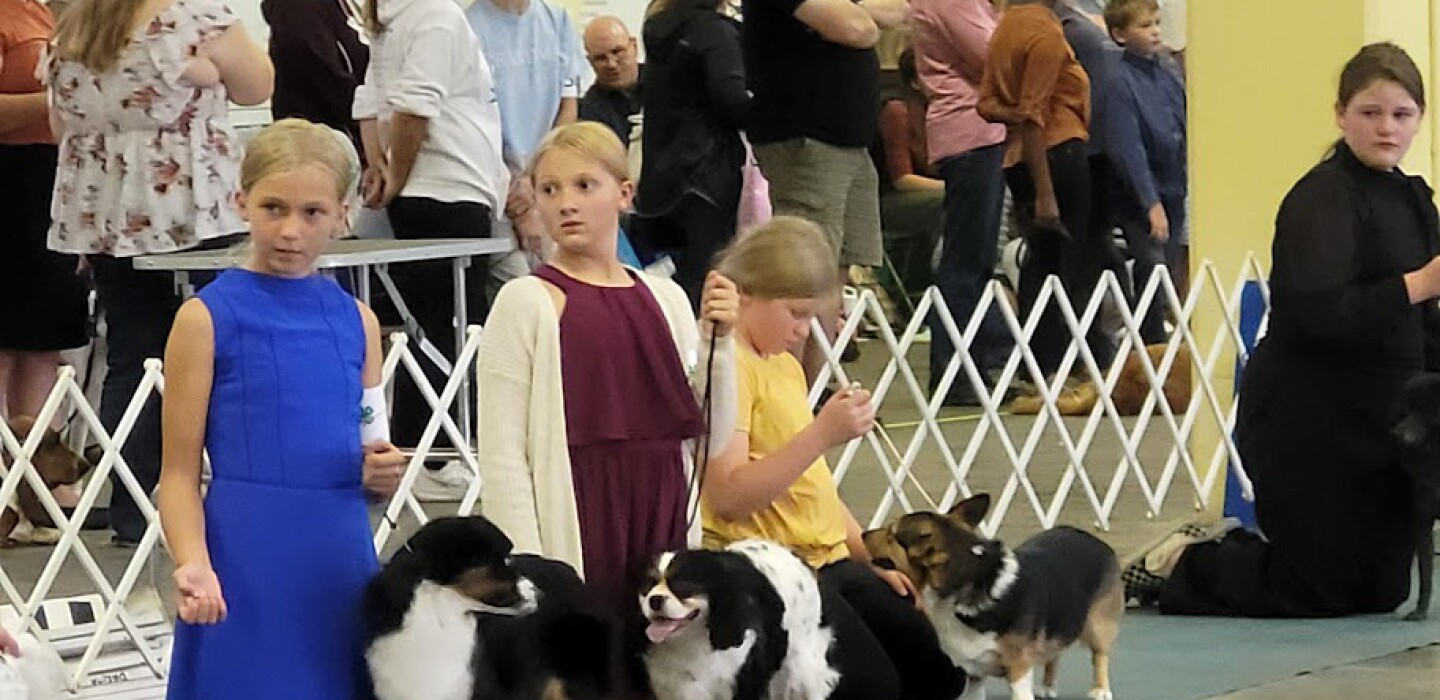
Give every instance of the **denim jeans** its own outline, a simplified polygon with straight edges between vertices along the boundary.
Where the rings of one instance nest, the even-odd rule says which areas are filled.
[[[945,183],[945,221],[941,257],[936,273],[936,283],[952,314],[959,331],[963,333],[975,311],[987,283],[991,280],[996,262],[1005,184],[1002,168],[1004,145],[993,145],[944,159],[938,164]],[[997,308],[992,304],[971,346],[971,358],[983,370],[1001,367],[1014,344]],[[930,383],[934,387],[956,350],[937,313],[930,317],[931,336]]]
[[[1134,298],[1136,304],[1158,265],[1165,264],[1173,277],[1181,260],[1182,246],[1182,232],[1185,225],[1185,209],[1183,199],[1162,202],[1168,219],[1170,235],[1165,243],[1151,238],[1148,211],[1141,211],[1138,206],[1131,204],[1119,208],[1118,223],[1124,234],[1128,249],[1133,261]],[[1168,338],[1164,328],[1165,296],[1158,287],[1149,309],[1139,320],[1141,337],[1147,345],[1165,342]]]

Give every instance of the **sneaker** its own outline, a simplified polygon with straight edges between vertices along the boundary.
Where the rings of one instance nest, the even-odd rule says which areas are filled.
[[[1122,580],[1124,584],[1126,602],[1145,607],[1157,601],[1166,581],[1174,569],[1185,549],[1194,544],[1219,540],[1231,531],[1240,527],[1240,521],[1232,516],[1207,524],[1193,522],[1182,525],[1145,550],[1129,564],[1122,567]]]
[[[464,496],[474,475],[464,463],[458,460],[451,460],[439,469],[423,469],[414,482],[412,493],[420,502],[459,502]]]
[[[131,539],[115,533],[110,540],[110,546],[119,549],[136,549],[140,543],[140,539]]]

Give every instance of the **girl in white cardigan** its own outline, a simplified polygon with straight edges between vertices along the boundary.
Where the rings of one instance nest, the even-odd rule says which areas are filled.
[[[482,338],[478,364],[482,512],[511,536],[516,549],[566,561],[616,612],[634,607],[637,577],[656,553],[698,544],[698,523],[694,513],[693,443],[704,435],[730,436],[735,424],[735,376],[731,329],[739,304],[734,283],[713,272],[703,290],[699,328],[685,294],[676,283],[624,267],[615,255],[620,213],[630,207],[633,191],[621,142],[602,124],[580,122],[551,131],[533,158],[532,171],[538,209],[557,251],[533,276],[512,280],[497,294]],[[707,441],[712,454],[724,446],[723,441]]]

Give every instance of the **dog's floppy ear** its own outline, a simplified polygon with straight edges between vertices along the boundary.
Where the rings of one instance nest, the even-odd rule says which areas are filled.
[[[710,607],[707,622],[711,646],[717,650],[737,647],[743,642],[747,631],[767,619],[774,621],[783,617],[784,603],[766,577],[740,554],[729,552],[714,553],[718,567],[707,576],[715,583],[706,587]]]
[[[971,529],[977,528],[989,509],[991,502],[990,496],[986,493],[979,493],[956,504],[946,515],[953,520]]]
[[[862,535],[862,540],[874,564],[888,568],[895,568],[895,552],[900,549],[894,538],[889,526],[865,531]]]

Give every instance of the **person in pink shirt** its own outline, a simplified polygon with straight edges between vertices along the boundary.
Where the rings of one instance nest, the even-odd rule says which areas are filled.
[[[945,227],[936,282],[961,331],[973,314],[995,266],[1005,187],[1002,168],[1006,135],[1005,125],[988,122],[977,113],[978,88],[984,69],[990,39],[999,19],[989,0],[912,0],[913,41],[919,77],[930,98],[926,118],[929,160],[938,170],[945,187]],[[997,310],[992,306],[970,348],[971,357],[989,381],[1006,360],[1013,342]],[[931,317],[930,389],[934,391],[955,350],[937,315]],[[962,373],[944,400],[947,405],[975,404],[975,390],[965,384]]]

